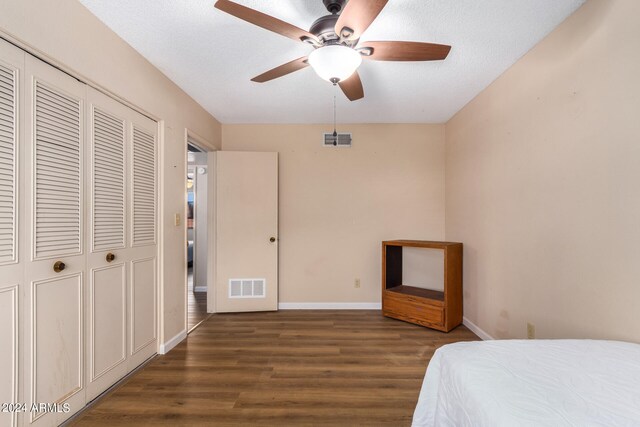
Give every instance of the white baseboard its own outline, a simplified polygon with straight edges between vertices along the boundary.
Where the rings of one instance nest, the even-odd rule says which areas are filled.
[[[381,310],[381,303],[278,303],[278,309],[285,310]]]
[[[165,354],[167,353],[186,338],[187,337],[187,333],[186,328],[168,341],[163,344],[161,344],[158,353],[161,354]]]
[[[465,326],[483,340],[494,340],[494,338],[475,324],[466,317],[463,317],[463,325]]]
[[[194,292],[206,292],[208,291],[208,287],[206,286],[197,286],[194,288]]]

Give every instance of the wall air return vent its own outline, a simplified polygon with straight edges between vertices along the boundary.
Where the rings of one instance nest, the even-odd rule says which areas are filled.
[[[352,137],[351,133],[338,133],[336,138],[333,133],[325,133],[323,139],[323,145],[327,147],[351,147],[352,143]]]
[[[266,279],[260,278],[262,279],[229,279],[229,298],[266,298]]]

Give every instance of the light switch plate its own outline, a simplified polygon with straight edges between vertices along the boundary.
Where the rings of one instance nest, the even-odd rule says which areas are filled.
[[[175,226],[179,226],[181,223],[181,218],[180,214],[176,213],[175,216]]]

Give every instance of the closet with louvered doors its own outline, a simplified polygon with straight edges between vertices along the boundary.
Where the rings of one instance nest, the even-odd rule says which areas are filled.
[[[157,123],[23,52],[24,74],[16,90],[17,106],[23,104],[24,117],[17,121],[3,104],[10,104],[11,69],[3,66],[6,55],[0,50],[0,204],[0,305],[2,312],[0,362],[17,365],[6,381],[14,379],[15,389],[0,383],[2,396],[19,393],[22,397],[9,400],[28,404],[68,404],[69,411],[26,412],[21,416],[25,425],[58,425],[157,351],[157,165]],[[24,239],[14,277],[6,275],[15,256],[16,235]],[[22,143],[16,145],[11,120],[24,128]],[[16,172],[16,146],[20,147],[20,174]],[[16,195],[22,201],[23,209],[17,213]],[[1,265],[6,252],[8,265]],[[4,344],[16,342],[7,351]],[[20,75],[18,67],[12,75]]]

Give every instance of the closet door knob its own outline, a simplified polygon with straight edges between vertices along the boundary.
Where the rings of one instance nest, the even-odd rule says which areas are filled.
[[[116,257],[115,254],[111,253],[108,253],[106,256],[106,261],[109,262],[109,263],[114,261]]]
[[[58,273],[63,271],[66,267],[65,263],[61,261],[56,261],[53,266],[53,268],[54,272]]]
[[[272,237],[268,240],[272,243],[274,243],[276,240],[276,238],[274,237]]]

